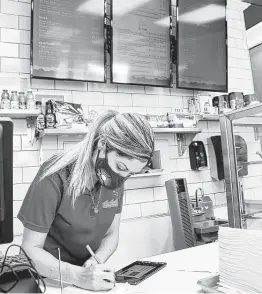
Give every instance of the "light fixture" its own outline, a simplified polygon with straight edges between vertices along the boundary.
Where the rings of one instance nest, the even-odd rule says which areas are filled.
[[[246,31],[247,41],[248,49],[250,49],[260,44],[262,44],[262,22],[260,22]]]
[[[178,21],[181,22],[185,23],[201,25],[213,22],[217,20],[225,18],[226,12],[226,11],[225,7],[221,5],[211,4],[209,5],[195,9],[195,10],[187,12],[181,15],[179,15]]]

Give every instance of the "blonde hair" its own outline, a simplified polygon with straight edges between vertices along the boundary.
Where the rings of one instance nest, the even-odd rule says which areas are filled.
[[[78,197],[85,192],[87,188],[94,186],[92,175],[92,171],[94,170],[94,165],[92,160],[94,151],[96,150],[99,139],[103,137],[105,141],[108,150],[114,150],[124,156],[135,158],[142,161],[149,161],[153,155],[154,147],[154,134],[152,129],[149,124],[141,115],[132,113],[123,113],[121,114],[115,111],[109,110],[100,115],[93,123],[89,125],[87,134],[83,141],[80,142],[69,150],[55,155],[50,159],[40,179],[47,177],[72,164],[67,192],[68,196],[71,194],[73,205]]]

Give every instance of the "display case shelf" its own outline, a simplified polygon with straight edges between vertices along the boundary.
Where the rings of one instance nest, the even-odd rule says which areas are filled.
[[[237,118],[234,122],[233,120],[233,125],[238,126],[262,126],[262,116],[249,116],[245,117],[242,118],[238,119]],[[200,117],[200,121],[219,121],[219,115],[203,115],[201,119]]]
[[[27,117],[37,117],[39,114],[39,110],[29,109],[22,110],[20,109],[0,109],[0,117],[8,117],[16,119],[23,119]]]
[[[45,134],[48,135],[84,135],[87,133],[87,129],[65,128],[57,128],[53,129],[45,129]],[[176,133],[185,134],[196,134],[201,132],[201,129],[197,128],[153,128],[154,132],[159,134],[160,133],[169,133],[178,134]]]
[[[219,115],[211,114],[205,114],[199,119],[202,121],[218,121],[219,119]]]

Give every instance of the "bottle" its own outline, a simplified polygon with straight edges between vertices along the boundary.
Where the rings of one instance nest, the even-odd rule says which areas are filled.
[[[31,89],[28,89],[26,97],[26,101],[27,109],[35,109],[36,107],[35,98],[33,94]]]
[[[37,109],[40,114],[42,111],[42,102],[40,101],[36,101],[36,111]]]
[[[19,109],[19,101],[17,91],[12,91],[11,94],[11,109]]]
[[[210,105],[209,101],[207,102],[205,102],[204,107],[204,112],[203,110],[204,114],[209,114]]]
[[[53,108],[51,100],[50,100],[46,102],[46,115],[45,119],[46,123],[46,128],[55,128],[55,116],[53,112]]]
[[[10,97],[8,91],[9,90],[3,90],[1,97],[1,109],[10,109]]]
[[[26,102],[24,92],[19,92],[19,98],[18,96],[19,104],[19,109],[26,109]]]
[[[42,103],[39,101],[37,101],[37,105],[40,112],[37,118],[36,125],[36,127],[38,131],[39,132],[43,131],[45,128],[45,116],[42,110]]]

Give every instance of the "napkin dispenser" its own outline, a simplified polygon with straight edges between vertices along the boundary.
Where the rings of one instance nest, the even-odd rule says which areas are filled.
[[[207,166],[207,157],[205,147],[203,142],[201,141],[192,141],[189,147],[189,153],[191,169],[194,170],[198,170],[205,169]]]
[[[224,165],[222,149],[221,136],[212,136],[207,139],[208,143],[209,159],[211,178],[215,180],[222,180],[225,178],[224,173]],[[235,135],[235,143],[237,163],[238,172],[238,176],[241,177],[248,175],[248,168],[247,164],[248,158],[248,154],[246,141],[239,135]]]

